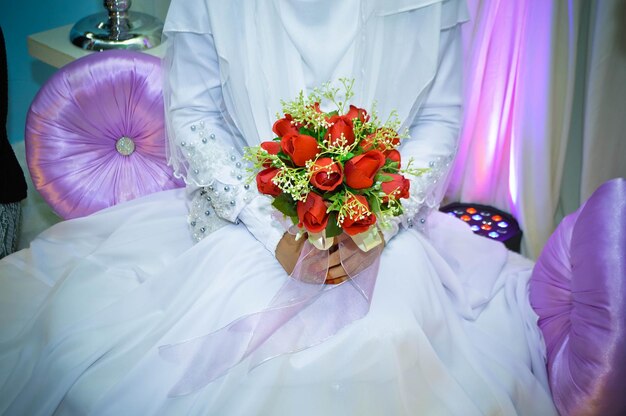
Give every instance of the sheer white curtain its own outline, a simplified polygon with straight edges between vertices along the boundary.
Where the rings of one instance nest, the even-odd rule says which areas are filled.
[[[447,195],[452,200],[490,204],[510,212],[517,217],[525,233],[523,251],[531,257],[536,257],[562,216],[574,210],[600,184],[609,178],[626,175],[624,134],[626,118],[619,109],[626,107],[626,69],[624,65],[626,50],[624,11],[626,2],[618,0],[468,0],[473,20],[465,26],[466,76],[466,103],[465,120],[457,162]]]
[[[586,63],[587,77],[584,106],[583,145],[582,170],[580,190],[582,200],[587,199],[599,185],[608,179],[615,177],[626,177],[626,24],[626,0],[596,0],[591,2],[589,36],[589,51]]]

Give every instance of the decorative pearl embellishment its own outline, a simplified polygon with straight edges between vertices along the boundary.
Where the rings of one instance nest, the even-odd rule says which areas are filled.
[[[186,157],[190,182],[202,187],[192,198],[188,220],[194,241],[199,241],[214,231],[230,223],[238,223],[237,216],[246,204],[259,195],[256,188],[245,183],[247,164],[234,148],[225,148],[223,142],[216,133],[210,132],[203,121],[192,124],[184,138],[179,144]]]
[[[427,217],[432,209],[436,209],[439,203],[437,196],[437,184],[444,176],[448,171],[453,159],[453,155],[442,156],[428,162],[427,165],[431,170],[419,177],[407,176],[411,183],[411,190],[409,198],[402,203],[404,209],[404,213],[402,223],[405,228],[416,228],[421,231],[424,229]]]
[[[130,138],[125,136],[123,136],[116,141],[116,146],[115,144],[116,149],[120,154],[124,156],[128,156],[132,154],[135,150],[135,145],[134,141]]]

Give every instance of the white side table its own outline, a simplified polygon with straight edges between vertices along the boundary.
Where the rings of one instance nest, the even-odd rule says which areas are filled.
[[[30,35],[27,39],[28,50],[30,55],[35,58],[55,67],[59,68],[78,58],[94,52],[84,50],[72,44],[69,38],[69,34],[73,24],[64,26]],[[163,43],[153,48],[141,51],[159,57],[163,56],[165,49]]]

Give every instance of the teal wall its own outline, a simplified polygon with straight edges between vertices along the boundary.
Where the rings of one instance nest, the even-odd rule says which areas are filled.
[[[5,34],[8,65],[9,89],[9,109],[7,130],[10,141],[14,143],[23,139],[25,120],[29,106],[37,91],[56,69],[29,56],[27,48],[27,39],[28,35],[72,23],[87,15],[103,11],[103,0],[75,0],[53,1],[36,0],[6,1],[2,0],[0,8],[0,24]]]

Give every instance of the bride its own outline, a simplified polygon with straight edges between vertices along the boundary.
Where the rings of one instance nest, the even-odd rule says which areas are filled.
[[[30,248],[0,260],[0,413],[11,415],[87,414],[334,415],[555,415],[546,379],[543,344],[526,294],[532,263],[506,250],[501,244],[474,235],[465,224],[437,212],[454,154],[461,115],[460,26],[467,16],[461,0],[272,0],[241,2],[213,0],[172,0],[165,27],[168,44],[165,95],[169,120],[170,162],[187,183],[186,190],[165,191],[54,226],[35,239]],[[272,127],[281,102],[341,76],[355,79],[355,105],[370,109],[375,102],[381,117],[396,109],[411,137],[402,143],[402,156],[430,169],[429,174],[411,180],[411,198],[404,203],[405,213],[382,231],[385,244],[368,310],[325,336],[322,331],[350,308],[339,298],[320,309],[295,332],[312,334],[312,341],[300,346],[287,336],[271,340],[278,350],[262,355],[263,347],[243,356],[226,333],[244,317],[268,318],[272,301],[290,279],[287,274],[301,250],[271,208],[269,199],[247,185],[243,148],[272,138]],[[328,272],[330,279],[346,275],[342,263],[334,262]],[[350,279],[332,288],[352,288]]]

